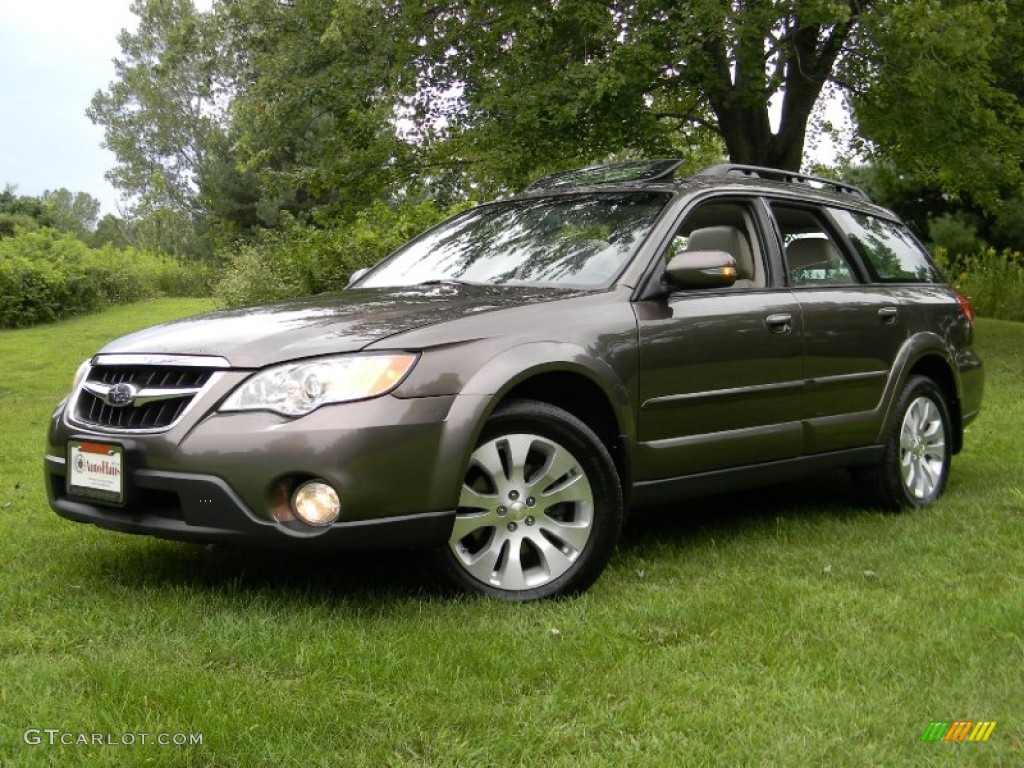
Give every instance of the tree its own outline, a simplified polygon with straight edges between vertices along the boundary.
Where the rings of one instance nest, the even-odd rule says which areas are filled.
[[[966,193],[992,210],[1019,193],[1024,75],[1015,46],[1024,43],[1023,0],[459,0],[410,3],[399,0],[219,0],[208,13],[197,13],[189,0],[135,0],[140,29],[122,35],[117,80],[95,97],[90,113],[119,157],[113,183],[138,199],[141,212],[160,210],[160,221],[137,232],[162,232],[176,248],[185,230],[234,237],[293,221],[316,224],[351,220],[375,200],[439,198],[444,202],[518,189],[542,172],[609,159],[660,155],[683,156],[693,168],[726,155],[734,162],[799,168],[810,124],[825,89],[845,95],[860,131],[858,148],[873,158],[888,157],[947,196]]]
[[[64,187],[54,191],[45,191],[41,199],[47,224],[60,231],[67,232],[83,238],[95,229],[101,205],[99,200],[84,192],[73,193]]]
[[[228,161],[209,165],[204,194],[226,213],[274,225],[281,209],[302,220],[350,218],[410,176],[413,146],[401,137],[395,121],[396,105],[403,88],[413,88],[407,82],[411,46],[401,28],[400,4],[359,0],[295,0],[286,4],[275,0],[237,0],[223,8],[222,27],[231,30],[230,48],[243,86],[234,99],[230,137],[219,160]]]
[[[92,247],[99,248],[108,243],[117,248],[125,248],[135,245],[136,238],[131,223],[112,214],[107,214],[100,219],[90,240]]]
[[[45,226],[71,234],[88,241],[91,231],[95,228],[101,202],[84,192],[75,193],[65,188],[52,191],[47,190],[41,197],[16,195],[16,186],[7,184],[0,194],[0,236],[13,236],[15,228],[34,230]]]
[[[918,0],[891,4],[886,13],[864,17],[865,44],[842,61],[839,76],[847,89],[866,151],[900,169],[901,173],[937,187],[948,195],[970,197],[970,203],[994,214],[1000,207],[1003,196],[1016,196],[1022,182],[1021,165],[1024,154],[1024,78],[1019,52],[1024,40],[1024,4],[1018,0]]]
[[[35,230],[40,226],[39,222],[43,214],[43,206],[38,198],[21,196],[16,195],[17,186],[7,182],[0,193],[0,238],[7,237],[12,237],[20,230]]]
[[[732,161],[797,169],[801,163],[807,123],[824,86],[833,79],[839,58],[853,40],[863,15],[875,5],[869,0],[805,0],[798,2],[695,0],[686,3],[655,0],[533,2],[529,0],[449,3],[430,17],[436,38],[422,71],[431,84],[419,102],[422,113],[454,131],[464,145],[521,158],[520,166],[528,165],[531,158],[558,163],[569,157],[597,158],[625,149],[641,155],[668,152],[680,143],[705,148],[719,139]],[[438,114],[430,94],[459,91],[463,96]],[[782,116],[774,131],[772,114],[776,103]]]
[[[139,18],[137,32],[122,31],[118,39],[124,57],[115,60],[116,78],[105,91],[97,91],[86,114],[105,129],[105,145],[117,156],[117,166],[106,175],[111,183],[131,197],[143,213],[159,208],[187,216],[201,210],[198,198],[198,174],[210,145],[220,137],[233,84],[218,47],[218,32],[211,13],[198,13],[190,0],[135,0],[131,9]]]
[[[1003,21],[1008,21],[1007,0],[551,0],[463,0],[409,12],[422,29],[421,87],[416,102],[419,119],[451,137],[454,157],[502,156],[501,168],[521,182],[533,167],[565,163],[569,157],[592,161],[619,151],[650,155],[668,150],[683,137],[719,136],[731,161],[793,169],[800,167],[809,119],[826,85],[851,99],[867,141],[862,148],[903,153],[922,169],[938,163],[947,181],[954,178],[968,147],[979,140],[986,145],[989,164],[1011,167],[1020,156],[1020,141],[1012,138],[1021,113],[1020,102],[994,74],[997,50],[1008,55],[1013,46],[999,45]],[[956,142],[954,162],[942,162],[944,150]],[[935,148],[921,147],[922,129]],[[1021,75],[1018,55],[1012,70]]]

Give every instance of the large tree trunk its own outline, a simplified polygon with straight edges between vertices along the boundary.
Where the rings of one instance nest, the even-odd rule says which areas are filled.
[[[703,49],[716,76],[716,83],[708,89],[707,95],[732,162],[798,171],[801,164],[808,120],[822,89],[831,76],[835,62],[857,19],[861,3],[851,0],[851,15],[847,22],[824,30],[820,25],[801,26],[800,21],[794,18],[778,43],[777,59],[769,65],[762,29],[753,28],[749,39],[740,39],[730,47],[723,35],[710,36],[704,41]],[[770,130],[769,103],[777,89],[782,94],[781,117],[778,132]],[[770,85],[772,73],[778,86]]]

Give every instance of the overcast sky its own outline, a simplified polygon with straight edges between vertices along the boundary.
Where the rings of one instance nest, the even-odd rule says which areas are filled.
[[[112,59],[120,53],[116,38],[122,28],[135,28],[135,16],[129,12],[130,0],[0,0],[0,185],[15,184],[19,194],[34,195],[62,187],[91,194],[102,202],[102,213],[117,213],[118,194],[103,177],[114,164],[113,154],[101,148],[104,133],[84,115],[94,92],[105,87],[114,78]]]

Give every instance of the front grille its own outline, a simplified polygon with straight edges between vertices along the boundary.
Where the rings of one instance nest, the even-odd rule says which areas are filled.
[[[75,420],[85,424],[122,429],[156,429],[169,426],[180,417],[191,400],[192,396],[182,397],[149,403],[136,407],[131,406],[117,408],[108,405],[100,398],[90,392],[83,390],[79,396],[75,411]]]
[[[167,389],[186,388],[201,388],[209,379],[213,372],[211,369],[192,367],[160,366],[153,365],[145,366],[133,366],[117,365],[115,366],[97,366],[92,369],[88,378],[89,381],[110,385],[121,383],[129,383],[140,389],[153,388]]]
[[[72,420],[80,424],[117,430],[135,431],[140,430],[156,430],[170,427],[181,417],[192,401],[215,373],[215,369],[196,366],[156,365],[101,365],[93,366],[78,392],[73,411]],[[118,384],[129,384],[135,390],[135,402],[116,408],[105,400],[103,393],[108,388]]]

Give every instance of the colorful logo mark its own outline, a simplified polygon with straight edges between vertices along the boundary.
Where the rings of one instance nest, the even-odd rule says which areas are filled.
[[[962,721],[948,722],[932,721],[922,735],[921,742],[936,742],[940,741],[953,742],[959,742],[970,741],[974,742],[987,741],[996,726],[996,721]]]

